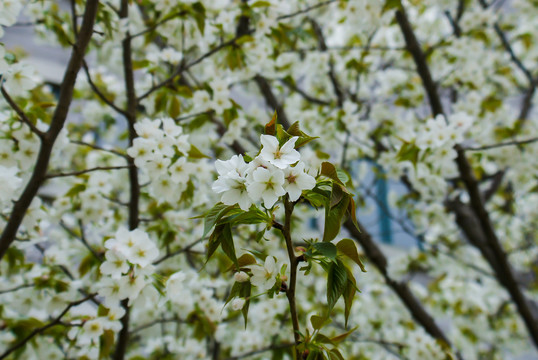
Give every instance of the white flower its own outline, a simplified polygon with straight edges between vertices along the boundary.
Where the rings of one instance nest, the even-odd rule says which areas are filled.
[[[268,290],[273,287],[276,281],[277,266],[276,265],[275,258],[272,256],[267,256],[265,262],[263,266],[258,265],[254,265],[250,267],[253,275],[250,280],[253,285],[261,288],[264,290]]]
[[[129,270],[129,266],[124,255],[120,252],[113,249],[107,251],[105,255],[106,261],[101,264],[100,269],[102,274],[111,276],[112,278],[119,279],[121,275],[125,273]]]
[[[152,139],[140,138],[140,137],[133,140],[133,146],[128,149],[127,152],[128,155],[135,159],[135,165],[138,167],[142,167],[148,161],[155,159],[156,155],[154,154],[153,149],[157,148],[157,142]]]
[[[228,176],[231,172],[240,176],[245,176],[248,166],[245,162],[242,155],[233,155],[230,159],[226,161],[218,160],[215,162],[215,166],[220,176]]]
[[[247,301],[243,298],[237,298],[233,300],[231,305],[233,310],[237,311],[241,310],[244,306],[246,302]]]
[[[216,193],[222,193],[221,202],[227,205],[239,204],[241,209],[247,211],[253,203],[253,201],[247,190],[247,180],[244,178],[237,175],[231,177],[221,176],[213,183],[212,188]]]
[[[284,170],[285,182],[283,186],[285,190],[289,195],[290,201],[296,201],[301,195],[303,190],[308,190],[313,189],[316,183],[315,179],[311,176],[304,172],[305,166],[303,162],[299,162],[295,167],[290,167]]]
[[[267,169],[259,166],[252,174],[252,181],[247,187],[248,194],[254,199],[262,198],[264,203],[265,207],[270,208],[275,204],[279,197],[285,194],[286,192],[282,186],[284,183],[284,173],[280,170],[275,168],[271,169]]]
[[[83,332],[79,336],[77,341],[81,344],[89,344],[92,342],[97,342],[104,331],[104,319],[100,318],[96,318],[88,321],[84,323],[83,328]]]
[[[245,272],[241,271],[234,273],[234,280],[237,282],[242,283],[240,282],[245,282],[249,280],[249,276]]]
[[[21,95],[26,91],[32,89],[36,84],[35,73],[33,68],[26,64],[16,63],[11,65],[8,70],[5,74],[5,85],[9,92],[15,95]]]
[[[300,160],[300,153],[294,149],[295,144],[299,137],[291,137],[281,148],[276,137],[268,135],[261,135],[260,139],[263,147],[260,153],[261,158],[267,161],[277,167],[283,169],[290,165]]]
[[[7,201],[13,198],[17,189],[19,189],[22,184],[22,179],[16,176],[19,171],[17,167],[10,167],[8,168],[0,165],[0,183],[2,184],[0,187],[0,203]]]

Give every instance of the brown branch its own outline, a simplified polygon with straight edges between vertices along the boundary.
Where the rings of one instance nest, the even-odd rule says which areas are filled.
[[[0,294],[3,294],[17,291],[21,289],[32,287],[35,285],[33,284],[21,284],[23,285],[16,286],[16,287],[4,290],[0,290]]]
[[[166,23],[167,22],[176,18],[179,17],[183,16],[187,14],[187,11],[181,11],[174,14],[167,16],[153,25],[137,33],[131,35],[127,35],[132,39],[138,37],[154,30],[161,25]]]
[[[3,85],[0,85],[0,89],[3,96],[12,109],[16,112],[22,122],[28,126],[32,132],[36,134],[42,141],[44,139],[45,133],[38,129],[30,120],[24,112],[15,102],[4,89]]]
[[[93,149],[106,152],[120,156],[125,158],[129,157],[124,153],[120,152],[121,151],[111,149],[107,149],[97,145],[84,142],[76,140],[70,140],[70,143],[78,145],[83,146],[89,147]]]
[[[86,6],[81,27],[62,81],[58,102],[52,117],[51,123],[48,130],[44,135],[42,139],[39,152],[33,172],[23,192],[12,208],[11,215],[0,238],[0,259],[4,256],[9,247],[15,239],[17,232],[29,206],[36,195],[45,178],[48,165],[54,144],[57,137],[64,126],[72,99],[75,82],[83,60],[84,54],[89,44],[92,35],[92,31],[98,8],[99,0],[87,0]]]
[[[534,318],[529,302],[518,285],[513,271],[497,236],[487,211],[472,168],[465,155],[465,149],[458,144],[454,148],[457,153],[456,163],[462,180],[470,197],[470,206],[484,235],[487,246],[484,246],[485,251],[479,247],[484,256],[494,270],[499,281],[508,291],[518,310],[536,347],[538,347],[538,320]],[[401,6],[396,12],[396,18],[404,37],[408,49],[412,55],[419,74],[422,80],[423,86],[429,97],[432,113],[436,116],[444,113],[435,83],[433,82],[427,62],[405,12],[404,8]]]
[[[270,84],[268,80],[264,77],[260,75],[257,75],[253,78],[257,85],[265,100],[267,106],[269,106],[274,111],[276,111],[279,121],[285,129],[289,128],[290,124],[283,107],[281,103],[277,99],[273,92]]]
[[[290,313],[294,334],[295,346],[299,345],[301,339],[300,336],[300,330],[295,296],[296,290],[297,270],[299,262],[297,256],[295,256],[293,243],[291,237],[291,217],[295,204],[289,201],[287,194],[284,199],[285,218],[285,222],[283,226],[276,223],[273,224],[274,227],[280,230],[285,240],[290,264],[290,280],[287,288],[286,293],[290,308]],[[297,360],[302,356],[296,346],[295,350]]]
[[[204,239],[199,239],[178,250],[165,255],[159,259],[157,259],[154,263],[153,261],[153,265],[157,265],[164,261],[180,254],[183,253],[187,252],[193,247],[202,241]]]
[[[25,346],[27,342],[37,335],[45,331],[50,328],[61,324],[61,320],[67,313],[72,307],[79,305],[93,298],[97,294],[91,294],[80,300],[71,303],[53,320],[47,324],[34,330],[22,340],[15,345],[10,348],[0,355],[0,360],[6,358],[12,353],[20,348]]]
[[[261,349],[255,350],[239,355],[230,357],[225,360],[237,360],[249,357],[255,355],[260,354],[264,352],[282,349],[285,349],[294,346],[294,344],[289,344],[286,343],[282,344],[278,344],[269,346]]]
[[[400,282],[392,279],[388,273],[388,261],[380,248],[376,244],[365,228],[359,223],[360,232],[356,227],[351,220],[347,220],[344,225],[352,237],[360,244],[368,258],[383,276],[387,284],[397,295],[411,314],[414,320],[423,327],[428,334],[451,347],[451,343],[435,322],[433,318],[427,311],[411,291],[406,283]]]
[[[290,81],[284,80],[286,79],[281,79],[280,82],[289,88],[293,91],[296,92],[303,97],[306,101],[319,105],[323,105],[327,106],[331,104],[331,102],[329,101],[316,98],[308,94]]]
[[[94,257],[96,259],[100,262],[104,261],[103,260],[103,257],[98,254],[89,244],[86,239],[83,230],[83,225],[81,221],[79,219],[79,226],[81,234],[79,235],[75,233],[75,231],[70,228],[61,220],[60,221],[60,226],[70,235],[81,242]]]
[[[83,60],[82,66],[86,75],[87,80],[94,93],[106,104],[113,109],[118,113],[125,116],[126,115],[125,111],[117,106],[112,100],[108,99],[95,83],[93,81],[90,74],[89,68],[85,60]]]
[[[277,17],[277,20],[282,20],[294,17],[298,15],[304,14],[319,8],[330,4],[339,1],[337,0],[329,0],[311,6],[301,10],[285,15],[284,15]]]
[[[494,144],[487,145],[476,147],[463,147],[462,149],[465,151],[482,151],[496,148],[508,146],[512,146],[514,145],[519,146],[536,142],[538,141],[538,136],[533,138],[522,140],[516,140]]]
[[[182,62],[172,74],[167,78],[161,82],[153,86],[143,94],[139,96],[137,100],[140,101],[147,97],[157,90],[173,82],[173,80],[177,77],[183,72],[196,65],[226,47],[236,45],[237,40],[242,36],[236,37],[222,43],[191,62],[186,64]],[[249,34],[253,32],[250,30]]]
[[[56,178],[59,177],[63,177],[76,176],[96,171],[106,171],[110,170],[127,169],[131,167],[132,166],[105,166],[103,167],[96,167],[78,171],[68,172],[51,173],[46,175],[46,179]]]
[[[330,79],[335,94],[337,98],[338,107],[342,108],[345,98],[345,94],[339,82],[334,69],[334,63],[332,57],[329,62],[329,70],[328,75]],[[310,21],[315,34],[318,40],[318,44],[319,48],[322,52],[326,52],[328,50],[322,30],[318,23],[312,19]]]
[[[427,64],[425,55],[416,37],[402,6],[400,9],[396,11],[396,19],[404,36],[407,48],[413,57],[417,69],[416,70],[422,79],[424,87],[428,97],[430,105],[434,114],[436,115],[444,113],[436,85],[432,77]]]

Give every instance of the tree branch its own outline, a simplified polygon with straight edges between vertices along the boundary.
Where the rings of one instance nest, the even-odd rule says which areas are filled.
[[[83,60],[82,66],[86,75],[87,80],[94,93],[106,104],[118,113],[122,115],[127,116],[126,115],[125,111],[117,106],[112,100],[108,99],[93,81],[90,74],[89,68],[85,60]]]
[[[38,136],[42,141],[45,135],[45,134],[36,127],[30,120],[24,112],[15,102],[4,89],[3,85],[0,85],[0,89],[3,96],[12,109],[16,112],[22,122],[28,126],[32,132]]]
[[[494,144],[487,145],[476,147],[463,147],[462,149],[465,151],[482,151],[496,148],[508,146],[512,146],[514,145],[519,146],[536,142],[538,141],[538,136],[533,138],[522,140],[516,140]]]
[[[103,167],[96,167],[78,171],[68,172],[65,173],[63,172],[48,174],[47,174],[45,178],[48,179],[60,177],[78,176],[79,175],[96,171],[106,171],[110,170],[127,169],[131,167],[132,166],[105,166]]]
[[[470,207],[473,211],[484,234],[487,242],[487,251],[480,250],[496,273],[497,278],[510,294],[519,312],[536,347],[538,347],[538,321],[534,317],[528,301],[516,282],[515,276],[504,251],[496,234],[485,206],[472,168],[465,156],[465,149],[457,144],[454,148],[457,153],[456,162],[459,172],[470,198]],[[402,32],[408,48],[412,55],[425,90],[428,95],[432,112],[435,116],[444,114],[443,108],[424,55],[402,5],[396,12],[396,18]]]
[[[79,305],[87,301],[95,296],[97,294],[91,294],[80,300],[71,303],[53,320],[47,324],[34,330],[22,340],[12,347],[7,350],[2,354],[0,356],[0,360],[5,358],[18,349],[25,346],[27,342],[37,335],[41,333],[54,326],[61,324],[61,320],[67,313],[72,307]]]
[[[157,90],[173,82],[173,80],[183,72],[196,65],[219,51],[224,48],[235,45],[237,41],[241,36],[237,37],[237,36],[225,42],[224,42],[202,55],[198,58],[187,64],[181,63],[173,73],[167,78],[161,82],[153,86],[148,90],[140,96],[139,96],[137,100],[140,101],[147,97]],[[252,33],[252,31],[249,31],[248,34]]]
[[[339,1],[337,0],[328,0],[308,7],[304,9],[285,15],[284,15],[277,17],[277,20],[282,20],[294,17],[298,15],[304,14],[319,8],[330,4]]]
[[[64,126],[72,99],[75,82],[83,60],[84,54],[89,44],[93,31],[92,31],[98,8],[99,0],[87,0],[86,6],[81,27],[62,81],[62,85],[60,89],[59,99],[53,115],[49,129],[44,135],[42,139],[39,152],[33,172],[23,192],[12,208],[10,218],[5,227],[0,239],[0,259],[3,257],[15,238],[26,212],[44,180],[55,140]]]
[[[277,112],[278,117],[278,121],[282,124],[285,129],[289,129],[290,123],[283,108],[282,104],[279,103],[274,94],[271,88],[269,81],[264,77],[260,75],[255,75],[254,79],[257,85],[265,100],[267,106],[268,106]]]
[[[297,270],[299,262],[297,257],[295,256],[293,243],[291,237],[291,217],[295,204],[289,201],[288,195],[286,195],[284,199],[285,218],[285,222],[283,226],[277,226],[283,235],[285,240],[287,250],[290,263],[290,279],[288,287],[286,291],[286,295],[288,299],[294,335],[295,345],[296,347],[300,342],[300,330],[296,302],[295,298],[297,274]],[[299,359],[301,355],[297,347],[295,350],[297,359]]]

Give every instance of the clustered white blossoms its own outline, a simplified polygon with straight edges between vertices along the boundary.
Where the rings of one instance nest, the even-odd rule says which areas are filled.
[[[109,307],[114,307],[119,306],[119,301],[128,298],[131,304],[146,286],[152,282],[150,277],[154,272],[154,267],[151,263],[159,256],[159,251],[156,245],[149,237],[147,233],[139,229],[129,231],[124,228],[120,228],[116,233],[114,238],[110,239],[105,242],[105,247],[108,249],[105,254],[106,261],[101,264],[100,268],[101,274],[109,276],[99,284],[98,294],[105,298],[105,304]]]
[[[195,170],[193,164],[188,162],[186,157],[191,147],[188,141],[188,135],[184,134],[182,127],[177,125],[172,118],[154,119],[145,118],[134,125],[138,136],[133,142],[132,146],[127,150],[128,155],[135,159],[135,165],[142,170],[151,179],[150,191],[158,200],[172,202],[177,201],[186,187],[190,176]]]
[[[227,205],[239,204],[240,208],[247,211],[253,203],[262,200],[265,208],[272,208],[281,196],[288,194],[291,201],[298,200],[303,190],[311,190],[315,185],[315,178],[305,172],[305,164],[300,161],[301,155],[294,147],[299,137],[292,137],[281,146],[276,137],[269,135],[261,135],[262,148],[259,154],[247,164],[242,155],[235,155],[227,161],[217,160],[215,165],[219,175],[212,188],[216,193],[222,193],[221,202]]]

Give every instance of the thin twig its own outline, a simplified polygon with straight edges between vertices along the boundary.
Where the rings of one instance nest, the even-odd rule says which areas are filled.
[[[21,289],[32,287],[35,285],[33,284],[24,284],[17,286],[13,288],[4,290],[0,290],[0,294],[3,294],[17,291]]]
[[[82,141],[74,140],[70,140],[70,143],[82,146],[84,146],[92,148],[92,149],[106,152],[126,158],[128,157],[127,155],[117,150],[112,149],[108,149],[94,144],[87,143]]]
[[[28,126],[31,130],[34,133],[42,140],[45,134],[45,133],[38,129],[30,120],[24,112],[15,102],[4,89],[3,85],[0,85],[0,89],[3,96],[10,106],[17,114],[22,122]]]
[[[203,240],[204,239],[199,239],[194,242],[176,251],[167,254],[154,262],[153,261],[153,265],[157,265],[166,260],[170,258],[180,254],[188,251]]]
[[[301,10],[285,15],[284,15],[277,17],[277,20],[282,20],[294,17],[298,15],[304,14],[319,8],[330,4],[339,1],[337,0],[329,0],[311,6]]]
[[[503,142],[495,144],[486,145],[478,147],[464,147],[463,150],[466,151],[480,151],[492,149],[501,147],[510,146],[514,146],[512,145],[518,146],[533,143],[538,141],[538,137],[534,137],[536,138],[532,138],[524,140],[517,140],[505,142]]]
[[[126,165],[122,166],[112,166],[96,167],[78,171],[68,172],[64,172],[54,173],[46,175],[46,179],[61,177],[77,176],[80,175],[96,171],[106,171],[110,170],[127,169],[131,167],[132,166]]]
[[[71,303],[53,320],[47,324],[34,330],[22,340],[12,347],[7,350],[2,354],[0,356],[0,360],[5,358],[18,349],[22,347],[35,336],[45,331],[50,328],[61,324],[61,320],[67,313],[72,307],[79,305],[93,298],[97,294],[91,294],[80,300]]]
[[[83,68],[86,75],[87,80],[94,93],[106,104],[113,109],[118,113],[125,116],[125,111],[117,106],[112,100],[108,99],[95,83],[93,81],[90,73],[89,68],[85,60],[83,60],[82,65]]]

